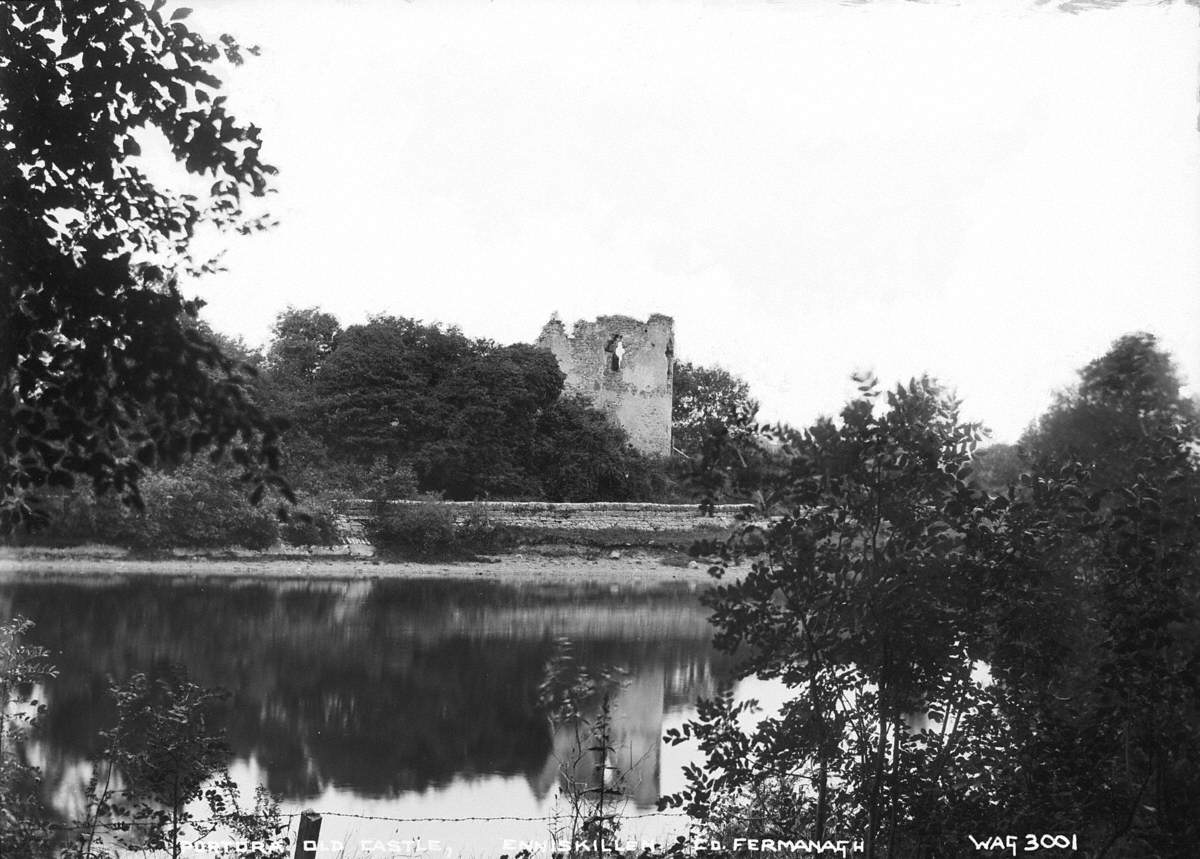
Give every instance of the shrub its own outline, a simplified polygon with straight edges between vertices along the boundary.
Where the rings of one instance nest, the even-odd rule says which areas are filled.
[[[42,772],[30,762],[25,747],[26,738],[36,727],[46,707],[31,698],[37,685],[57,676],[57,671],[48,661],[49,652],[43,648],[27,644],[24,640],[33,623],[24,617],[18,616],[0,625],[0,854],[8,859],[28,859],[48,855],[53,841],[52,816],[43,799]]]
[[[623,430],[609,422],[603,414],[578,397],[560,399],[542,413],[533,449],[533,470],[540,482],[540,496],[551,501],[621,501],[642,500],[657,497],[652,461],[630,446]]]
[[[146,506],[145,514],[131,516],[132,525],[124,542],[134,548],[166,548],[175,546],[209,548],[240,546],[251,549],[266,549],[279,539],[279,525],[272,511],[249,504],[241,484],[230,479],[229,473],[209,468],[192,466],[169,475],[155,475],[147,480],[143,490]]]
[[[305,505],[305,509],[298,513],[294,513],[288,521],[280,526],[279,532],[282,539],[293,546],[332,546],[342,541],[337,518],[329,499],[323,499]]]
[[[456,525],[455,534],[457,543],[462,548],[477,552],[495,550],[511,545],[515,542],[515,532],[509,527],[496,522],[489,514],[484,504],[477,503],[472,506],[464,519]]]
[[[455,546],[456,528],[452,509],[444,505],[431,502],[418,504],[379,504],[367,525],[367,531],[370,539],[377,549],[398,554],[422,556],[451,553]]]
[[[412,465],[406,461],[393,466],[382,456],[376,456],[371,466],[362,477],[363,489],[367,497],[380,500],[412,499],[418,494],[418,476]]]
[[[142,481],[143,511],[133,511],[111,495],[97,497],[90,489],[54,498],[49,503],[52,512],[48,527],[31,536],[41,544],[77,544],[87,542],[101,542],[137,549],[165,549],[175,547],[220,548],[236,546],[264,550],[279,540],[279,525],[272,510],[250,504],[246,496],[245,487],[230,471],[206,463],[190,465],[172,472],[147,475]]]
[[[100,734],[106,741],[105,755],[111,772],[120,773],[120,787],[109,791],[109,779],[99,793],[89,797],[89,822],[96,828],[118,831],[114,846],[135,850],[166,851],[175,859],[184,851],[188,839],[218,828],[212,823],[226,807],[220,790],[206,787],[214,777],[226,776],[232,753],[218,724],[228,693],[191,682],[184,666],[172,665],[160,676],[152,677],[137,672],[122,682],[111,681],[109,692],[116,706],[117,720],[113,728]],[[210,814],[197,819],[191,809],[203,797],[208,800]],[[91,838],[83,854],[92,855]]]
[[[426,502],[417,504],[379,504],[367,524],[367,533],[375,547],[382,552],[411,557],[448,556],[469,556],[478,552],[498,549],[513,542],[513,531],[491,519],[482,505],[473,505],[461,522],[457,522],[454,509],[447,504],[438,502]]]

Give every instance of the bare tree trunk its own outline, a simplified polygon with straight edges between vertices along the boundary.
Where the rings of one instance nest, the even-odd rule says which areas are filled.
[[[897,829],[897,804],[900,752],[900,737],[901,727],[899,719],[893,721],[893,745],[888,797],[889,817],[888,855],[890,859],[895,856],[895,852]]]
[[[866,859],[878,859],[877,842],[880,821],[882,784],[884,773],[888,735],[888,722],[884,700],[885,687],[881,677],[878,695],[878,717],[879,735],[875,752],[875,760],[869,804],[868,829],[866,843]]]
[[[828,785],[827,762],[823,752],[821,753],[819,767],[818,800],[816,820],[816,839],[824,842],[828,811]]]

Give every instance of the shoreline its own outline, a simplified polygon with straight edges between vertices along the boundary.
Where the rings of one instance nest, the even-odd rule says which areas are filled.
[[[683,584],[693,588],[713,583],[706,562],[662,558],[661,554],[631,549],[602,556],[579,551],[563,555],[517,552],[460,561],[383,560],[364,556],[296,556],[220,557],[192,556],[157,559],[132,558],[122,549],[94,546],[63,549],[0,547],[0,583],[44,579],[146,576],[169,578],[229,578],[266,580],[347,581],[442,579],[470,581],[494,581],[518,584],[617,584],[642,585]]]

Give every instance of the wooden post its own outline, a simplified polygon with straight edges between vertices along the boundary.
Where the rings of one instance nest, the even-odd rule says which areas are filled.
[[[316,845],[319,839],[322,818],[320,814],[309,810],[301,813],[297,831],[294,855],[294,859],[316,859]],[[311,849],[305,849],[306,842],[311,845]]]

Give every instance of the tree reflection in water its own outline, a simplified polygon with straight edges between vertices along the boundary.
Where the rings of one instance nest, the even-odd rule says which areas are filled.
[[[197,682],[231,691],[226,728],[236,758],[260,767],[269,788],[291,802],[307,801],[332,787],[374,800],[445,787],[485,775],[523,776],[538,801],[551,792],[557,775],[556,738],[537,704],[537,688],[556,636],[568,636],[583,664],[623,667],[630,683],[614,692],[616,748],[632,770],[635,805],[650,807],[659,793],[659,750],[664,715],[693,703],[726,668],[709,649],[710,628],[694,594],[676,587],[522,586],[442,580],[320,583],[207,580],[168,581],[130,577],[66,582],[29,582],[0,585],[0,615],[26,614],[37,623],[30,640],[50,649],[62,674],[47,691],[42,762],[50,795],[67,793],[111,718],[104,697],[107,679],[181,662]]]

